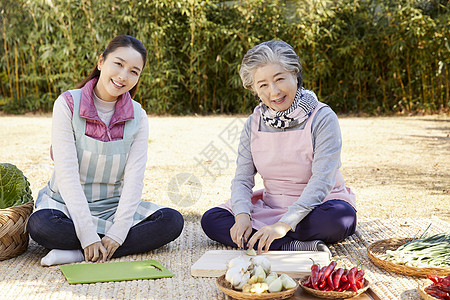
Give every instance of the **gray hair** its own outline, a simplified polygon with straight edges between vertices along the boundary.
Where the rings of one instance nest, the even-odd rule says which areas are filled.
[[[262,43],[252,48],[244,55],[239,72],[244,88],[248,89],[253,91],[253,75],[256,69],[267,64],[274,63],[280,64],[286,71],[296,74],[298,81],[298,88],[302,87],[303,82],[302,77],[302,67],[298,56],[295,52],[292,46],[285,42],[280,40],[270,40]]]

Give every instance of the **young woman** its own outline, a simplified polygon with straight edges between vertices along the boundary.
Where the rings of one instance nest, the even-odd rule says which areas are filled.
[[[51,250],[41,261],[41,265],[51,265],[81,261],[105,261],[111,258],[148,251],[162,246],[179,237],[184,224],[183,218],[178,211],[141,200],[148,145],[148,122],[146,113],[137,102],[131,99],[135,95],[140,76],[146,64],[147,52],[142,43],[136,38],[125,35],[120,35],[111,40],[90,75],[79,85],[79,89],[64,92],[55,102],[53,110],[51,155],[54,161],[54,170],[53,175],[47,186],[40,191],[35,206],[35,211],[29,218],[27,227],[32,238],[41,245]]]
[[[327,250],[325,243],[332,243],[341,240],[354,233],[356,224],[355,195],[345,185],[344,179],[339,170],[340,165],[341,137],[337,117],[330,107],[318,101],[313,91],[302,88],[302,69],[297,55],[290,45],[282,41],[269,41],[258,45],[246,53],[241,64],[240,74],[244,87],[253,91],[260,103],[247,120],[241,135],[235,176],[231,188],[231,200],[209,210],[203,215],[201,223],[204,231],[210,238],[227,245],[252,248],[256,245],[258,253],[270,250]],[[252,193],[254,177],[257,172],[262,176],[265,189]]]

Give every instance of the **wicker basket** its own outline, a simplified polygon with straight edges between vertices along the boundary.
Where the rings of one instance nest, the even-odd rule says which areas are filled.
[[[261,293],[263,294],[246,293],[239,291],[233,289],[230,283],[225,280],[225,275],[221,275],[223,276],[218,277],[216,281],[218,287],[226,294],[234,299],[251,300],[260,300],[269,299],[273,300],[284,299],[290,298],[297,290],[299,286],[298,281],[295,288],[280,292],[276,293]]]
[[[24,204],[4,209],[0,209],[0,261],[17,256],[26,251],[29,240],[28,233],[25,226],[28,219],[33,210],[33,201],[30,201]]]
[[[445,276],[450,275],[450,268],[435,268],[431,267],[427,268],[420,268],[402,265],[378,258],[378,256],[385,254],[387,250],[395,250],[402,245],[409,239],[407,238],[397,239],[399,238],[392,238],[378,241],[370,245],[367,250],[368,255],[371,260],[378,266],[389,271],[405,275],[426,277],[427,274],[433,274],[439,276]]]
[[[304,286],[309,276],[306,276],[300,280],[300,285],[304,292],[319,298],[330,299],[347,299],[352,298],[358,296],[363,293],[369,288],[370,284],[370,282],[366,279],[365,279],[363,287],[356,292],[352,290],[351,291],[349,290],[340,292],[334,291],[325,291],[315,290],[315,289]]]

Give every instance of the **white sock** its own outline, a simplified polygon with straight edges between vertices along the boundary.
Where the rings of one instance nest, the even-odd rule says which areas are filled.
[[[53,249],[45,256],[41,259],[41,265],[44,266],[49,266],[62,264],[66,264],[83,261],[84,260],[84,256],[81,250],[67,250]]]

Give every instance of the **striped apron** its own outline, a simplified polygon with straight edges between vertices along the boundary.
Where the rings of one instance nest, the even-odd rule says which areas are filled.
[[[81,93],[81,89],[70,91],[74,101],[74,106],[72,122],[75,136],[75,143],[77,151],[80,179],[81,184],[89,206],[94,223],[97,227],[97,233],[104,235],[112,225],[115,213],[118,206],[123,186],[123,180],[125,165],[131,145],[140,128],[141,108],[137,102],[132,101],[134,109],[134,119],[125,122],[123,139],[105,142],[94,139],[85,135],[86,125],[86,119],[80,117],[79,112]],[[35,203],[36,210],[43,209],[56,209],[61,211],[70,218],[69,212],[55,182],[55,171],[47,186],[40,191]],[[141,200],[134,215],[132,227],[163,207],[156,204]]]

